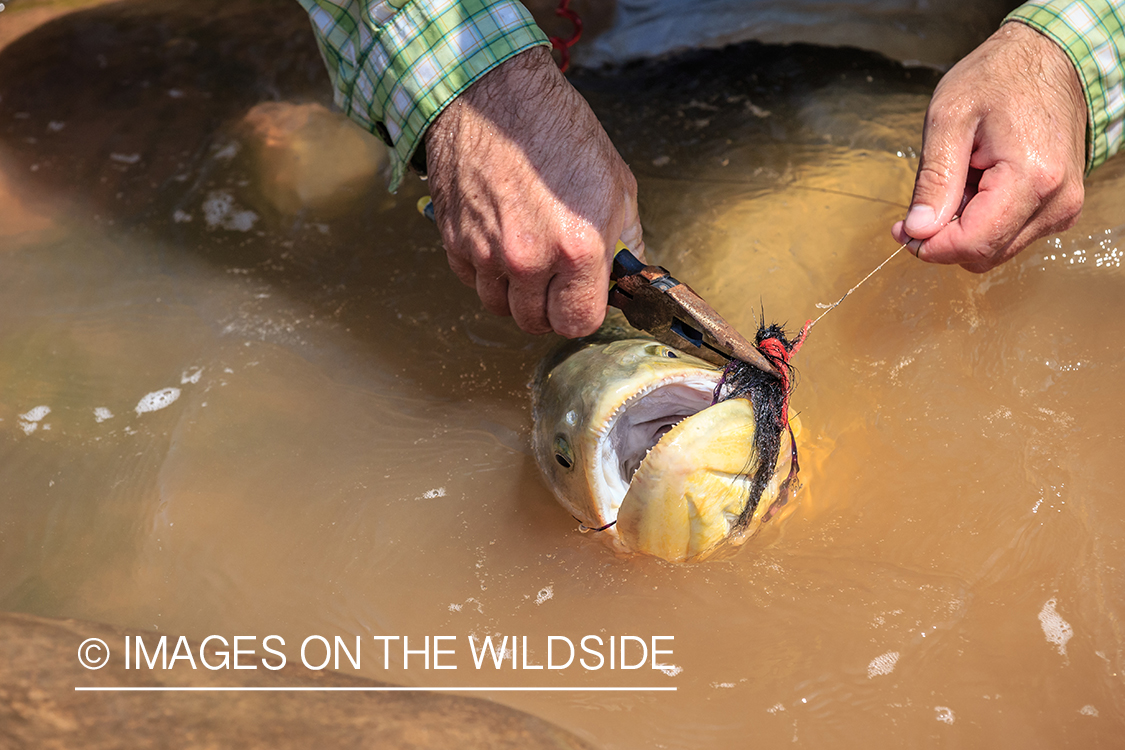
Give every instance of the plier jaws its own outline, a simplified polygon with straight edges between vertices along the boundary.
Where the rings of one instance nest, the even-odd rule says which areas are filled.
[[[673,277],[666,268],[642,263],[620,243],[613,262],[611,278],[616,282],[609,292],[609,305],[620,309],[633,327],[646,332],[662,343],[700,358],[718,366],[725,366],[732,360],[739,360],[778,377],[778,371],[756,346],[742,336],[690,287]]]

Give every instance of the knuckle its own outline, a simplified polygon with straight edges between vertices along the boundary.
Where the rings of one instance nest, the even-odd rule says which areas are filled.
[[[1061,231],[1073,227],[1081,213],[1084,202],[1084,186],[1080,180],[1067,180],[1052,193],[1041,199],[1045,203],[1044,219],[1048,227],[1047,231]]]
[[[529,290],[525,289],[511,295],[509,302],[511,314],[519,328],[530,334],[543,334],[551,331],[551,327],[547,316],[546,301],[539,290]]]
[[[967,248],[964,254],[964,262],[976,268],[988,269],[994,262],[995,249],[992,243],[989,243],[983,243]]]
[[[596,294],[591,286],[571,279],[566,285],[562,292],[549,303],[548,319],[553,330],[569,339],[591,334],[600,326],[605,316],[605,304],[603,295]]]
[[[1006,245],[1006,232],[1002,226],[994,225],[986,232],[972,239],[966,239],[952,249],[951,261],[957,263],[967,270],[976,273],[982,273],[990,269],[999,263],[998,256]]]
[[[1058,193],[1065,188],[1068,178],[1067,166],[1054,160],[1044,160],[1035,172],[1035,188],[1041,200]]]
[[[1081,212],[1084,202],[1084,184],[1080,181],[1072,181],[1063,191],[1060,197],[1060,207],[1065,219],[1070,222],[1069,226],[1074,223]]]
[[[505,273],[511,278],[519,280],[528,279],[540,275],[548,266],[545,249],[539,243],[516,241],[505,246],[502,255],[502,263]]]
[[[916,188],[920,189],[935,188],[943,186],[950,180],[950,168],[936,159],[930,159],[919,167],[916,179]]]
[[[975,106],[973,100],[950,91],[947,82],[943,80],[935,92],[933,100],[927,111],[925,126],[931,132],[938,133],[961,128],[965,122],[974,116]]]
[[[570,237],[567,241],[560,244],[558,256],[558,264],[562,271],[570,273],[584,273],[588,272],[597,265],[605,254],[605,244],[600,233],[591,226],[587,225]]]
[[[1077,212],[1064,218],[1053,231],[1059,231],[1059,232],[1067,230],[1071,228],[1077,224],[1080,212]]]
[[[921,202],[932,205],[943,203],[943,197],[949,189],[953,178],[951,168],[943,162],[933,159],[927,159],[919,167],[915,180],[911,202],[911,205]]]
[[[956,79],[951,79],[947,73],[938,83],[934,93],[934,98],[926,112],[926,119],[931,127],[947,127],[958,123],[965,118],[971,116],[975,106],[971,97],[964,97]]]

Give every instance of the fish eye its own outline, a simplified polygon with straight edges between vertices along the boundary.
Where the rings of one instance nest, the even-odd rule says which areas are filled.
[[[555,459],[559,465],[566,469],[572,468],[574,462],[569,443],[563,435],[557,435],[554,443],[555,453]]]
[[[654,356],[672,358],[678,358],[679,355],[674,351],[668,347],[654,342],[644,348],[645,352],[650,356]]]

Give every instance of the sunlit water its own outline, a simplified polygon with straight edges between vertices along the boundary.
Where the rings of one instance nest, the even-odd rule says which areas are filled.
[[[503,694],[496,697],[613,748],[831,747],[1116,747],[1125,728],[1125,513],[1119,475],[1122,450],[1124,165],[1111,162],[1090,181],[1081,224],[982,277],[900,256],[819,324],[798,357],[803,481],[794,513],[724,561],[688,566],[614,557],[554,503],[530,456],[527,378],[551,344],[479,312],[476,298],[449,273],[434,230],[413,209],[425,186],[414,180],[390,198],[373,181],[344,212],[287,214],[273,207],[250,132],[236,123],[259,100],[324,101],[327,85],[300,18],[253,26],[233,11],[210,26],[180,8],[157,34],[113,14],[77,20],[84,45],[68,44],[70,27],[40,29],[39,58],[14,45],[0,54],[0,467],[0,608],[189,635],[281,634],[291,644],[309,635],[525,635],[541,648],[548,635],[674,635],[674,670],[475,671],[463,652],[456,671],[390,668],[365,650],[364,675],[408,685],[674,685],[677,693]],[[894,251],[888,230],[909,198],[923,113],[935,77],[852,52],[751,47],[696,55],[671,65],[577,78],[638,176],[649,248],[745,331],[763,315],[796,327]],[[205,39],[239,57],[180,55]],[[70,57],[91,63],[68,77],[50,73]]]

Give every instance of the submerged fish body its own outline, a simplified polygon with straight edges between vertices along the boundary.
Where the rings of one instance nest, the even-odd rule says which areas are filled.
[[[783,430],[772,466],[764,467],[755,447],[756,423],[754,405],[749,398],[733,398],[715,403],[715,393],[724,373],[719,368],[647,338],[629,338],[617,329],[566,346],[542,364],[533,386],[534,444],[538,464],[560,503],[588,530],[593,530],[618,551],[643,553],[672,561],[702,560],[750,538],[786,501],[793,456],[791,431]]]

